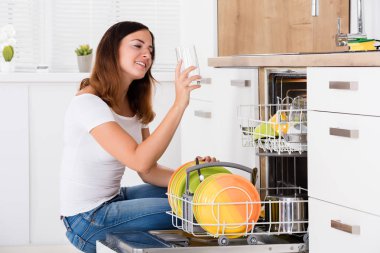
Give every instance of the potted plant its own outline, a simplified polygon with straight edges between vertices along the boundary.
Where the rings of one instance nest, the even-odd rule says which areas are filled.
[[[15,31],[12,25],[8,24],[8,25],[3,26],[0,31],[0,48],[2,53],[1,66],[1,71],[4,72],[10,72],[14,71],[14,66],[12,60],[14,56],[14,49],[13,45],[15,44],[16,40],[14,39],[15,33]]]
[[[83,44],[85,45],[80,45],[75,51],[76,55],[77,53],[77,57],[78,67],[80,72],[89,72],[91,71],[92,57],[92,48],[87,44]]]

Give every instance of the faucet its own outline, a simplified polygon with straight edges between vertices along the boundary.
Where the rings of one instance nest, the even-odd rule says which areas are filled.
[[[366,39],[367,37],[368,36],[364,33],[363,12],[363,4],[362,0],[357,0],[357,20],[358,32],[356,33],[351,33],[345,34],[347,33],[341,33],[341,18],[339,17],[337,21],[337,25],[336,44],[338,46],[347,46],[349,41],[352,41],[358,39]]]

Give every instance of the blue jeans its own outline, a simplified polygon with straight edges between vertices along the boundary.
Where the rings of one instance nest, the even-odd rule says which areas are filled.
[[[105,239],[107,234],[111,232],[143,231],[173,229],[171,216],[165,213],[171,209],[165,194],[168,189],[146,184],[130,187],[122,187],[119,194],[112,199],[89,211],[72,216],[64,217],[63,220],[67,230],[66,235],[70,242],[81,251],[91,253],[96,251],[96,241]]]

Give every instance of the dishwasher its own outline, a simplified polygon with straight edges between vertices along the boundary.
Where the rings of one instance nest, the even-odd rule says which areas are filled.
[[[260,158],[260,167],[259,176],[256,168],[249,168],[243,165],[226,162],[216,162],[196,165],[186,169],[186,185],[185,192],[181,197],[168,192],[168,199],[181,202],[181,216],[175,209],[167,212],[172,218],[172,225],[178,229],[140,232],[110,233],[105,240],[96,242],[97,253],[108,253],[188,252],[198,251],[211,253],[232,252],[308,252],[308,212],[307,175],[307,113],[306,90],[306,74],[292,71],[269,71],[266,89],[268,103],[253,105],[239,105],[237,117],[241,131],[242,145],[255,147],[256,153]],[[194,194],[189,191],[189,175],[196,171],[201,179],[203,169],[212,166],[222,166],[245,171],[250,175],[251,183],[256,187],[260,197],[259,201],[246,201],[242,203],[199,203],[194,200]],[[208,224],[197,222],[194,213],[198,205],[211,205],[213,216],[215,209],[216,221],[220,221],[219,214],[224,205],[243,205],[246,210],[246,218],[237,224],[229,224],[218,222]],[[253,205],[260,205],[260,214],[258,220],[249,219],[248,213],[253,211]],[[238,233],[225,229],[232,226],[245,228]],[[215,226],[217,232],[210,233],[209,227]],[[259,187],[255,184],[259,177],[260,182]]]

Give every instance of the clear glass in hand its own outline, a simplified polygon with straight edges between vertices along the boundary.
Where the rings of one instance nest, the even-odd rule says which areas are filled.
[[[192,46],[180,46],[175,48],[177,58],[177,62],[181,60],[182,60],[181,72],[188,68],[188,67],[193,66],[197,67],[197,68],[190,72],[189,75],[190,76],[196,75],[200,75],[200,73],[197,55],[196,51],[195,46],[191,45]],[[200,84],[200,80],[199,80],[194,83]]]

